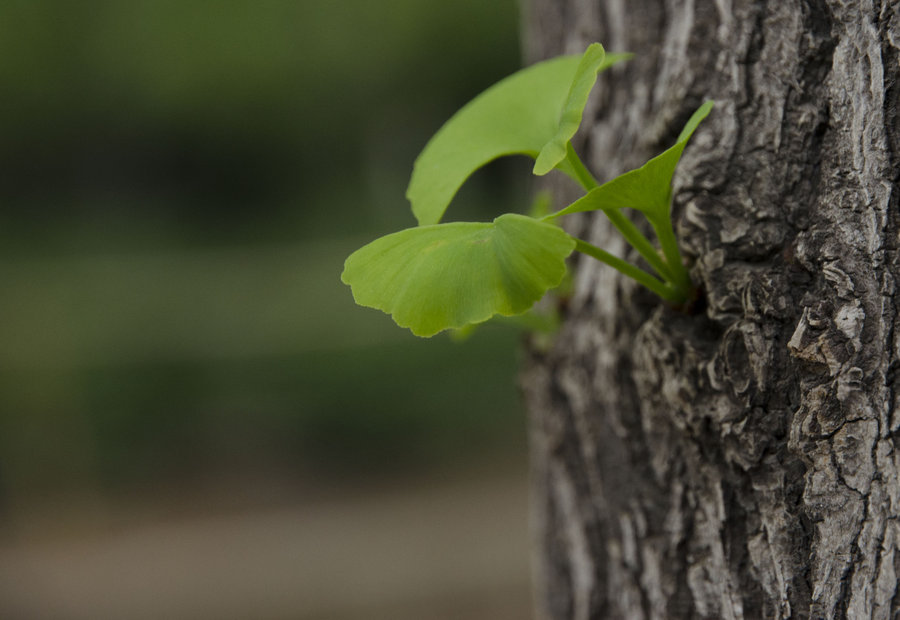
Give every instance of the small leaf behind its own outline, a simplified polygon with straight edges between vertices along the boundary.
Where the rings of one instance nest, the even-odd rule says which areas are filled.
[[[566,271],[565,259],[575,248],[575,241],[559,227],[516,214],[504,214],[490,223],[450,223],[410,228],[378,239],[356,251],[346,261],[341,280],[351,286],[355,301],[360,305],[379,309],[391,315],[398,325],[410,328],[415,335],[429,337],[443,330],[482,322],[497,314],[511,316],[527,311],[548,290],[561,283]]]
[[[462,108],[433,136],[417,159],[407,192],[414,213],[420,225],[436,224],[440,221],[448,205],[460,187],[473,172],[493,160],[505,155],[522,154],[536,159],[546,146],[548,151],[541,159],[543,165],[549,164],[548,172],[565,157],[565,144],[577,130],[588,94],[596,79],[596,73],[616,62],[628,58],[629,54],[604,54],[602,46],[595,43],[588,47],[584,55],[562,56],[536,64],[521,70],[492,86]],[[563,144],[561,157],[556,146],[548,146],[550,142]]]
[[[474,171],[502,155],[525,154],[534,157],[555,133],[560,114],[580,56],[564,56],[536,64],[518,72],[492,86],[459,110],[432,138],[416,160],[407,193],[414,213],[420,225],[434,224],[440,221],[447,206],[462,184]]]
[[[593,190],[567,207],[544,219],[554,218],[571,213],[596,210],[606,210],[628,207],[642,211],[652,220],[657,221],[668,218],[671,199],[671,183],[673,174],[685,147],[692,134],[702,120],[708,115],[715,102],[708,100],[694,113],[680,134],[677,143],[639,168],[625,173]]]
[[[606,54],[604,48],[597,42],[587,48],[575,72],[561,115],[556,133],[542,148],[536,160],[533,170],[534,175],[545,175],[566,158],[567,145],[577,132],[582,121],[582,115],[592,89],[596,82],[598,73],[620,61],[630,58],[632,54]]]

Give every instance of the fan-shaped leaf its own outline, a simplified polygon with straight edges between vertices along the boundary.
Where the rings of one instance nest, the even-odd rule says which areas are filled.
[[[595,210],[607,210],[628,207],[643,211],[651,220],[660,221],[668,218],[671,199],[671,180],[684,149],[692,134],[702,120],[708,115],[715,102],[708,100],[694,113],[682,131],[676,144],[639,168],[625,173],[589,192],[585,196],[545,219],[553,218],[571,213]]]
[[[456,113],[432,138],[416,160],[407,193],[420,226],[438,223],[452,198],[466,179],[476,170],[498,157],[515,154],[524,154],[536,158],[549,143],[547,154],[541,157],[542,167],[549,171],[565,157],[565,144],[577,130],[588,93],[596,80],[597,72],[630,55],[624,54],[604,55],[602,46],[593,43],[582,56],[563,56],[528,67],[499,82],[478,96]],[[563,145],[562,157],[558,151],[558,143]]]
[[[577,132],[582,120],[583,110],[587,103],[590,92],[595,84],[599,72],[621,60],[629,58],[631,54],[606,54],[604,48],[597,42],[587,48],[575,72],[560,118],[556,133],[542,148],[536,159],[533,171],[535,175],[545,175],[566,158],[567,145]]]
[[[346,261],[341,281],[351,286],[355,301],[360,305],[379,309],[391,315],[398,325],[409,328],[417,336],[431,336],[443,330],[485,321],[495,314],[510,316],[524,312],[542,297],[544,293],[561,282],[566,271],[565,259],[574,249],[575,241],[559,227],[516,214],[504,214],[490,223],[450,223],[410,228],[378,239],[356,251]]]

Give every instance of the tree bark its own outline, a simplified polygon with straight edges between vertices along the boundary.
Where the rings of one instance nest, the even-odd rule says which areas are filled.
[[[900,444],[900,312],[900,186],[900,2],[885,0],[531,0],[527,22],[530,60],[581,50],[598,40],[610,51],[635,51],[635,59],[602,75],[586,114],[579,149],[602,182],[669,147],[692,111],[710,97],[717,105],[690,142],[675,178],[673,215],[681,246],[704,297],[691,312],[677,312],[603,265],[584,257],[574,263],[576,284],[563,327],[549,349],[533,347],[523,381],[530,410],[538,551],[538,616],[553,619],[678,618],[900,618]],[[601,215],[574,218],[566,225],[609,250],[627,255],[625,246]],[[575,197],[570,186],[554,180],[561,204]]]

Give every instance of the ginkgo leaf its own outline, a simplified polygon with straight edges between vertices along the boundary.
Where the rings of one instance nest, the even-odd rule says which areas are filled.
[[[582,115],[592,89],[596,82],[599,71],[628,56],[627,54],[609,55],[609,61],[602,45],[595,43],[588,47],[577,67],[561,113],[556,133],[542,148],[536,159],[533,171],[535,175],[545,175],[560,163],[566,156],[567,145],[577,132],[582,120]]]
[[[668,219],[671,200],[671,183],[674,172],[689,139],[701,121],[708,115],[715,102],[708,101],[696,110],[680,134],[676,144],[637,169],[629,171],[590,191],[585,196],[545,219],[554,218],[571,213],[596,210],[608,210],[628,207],[643,211],[651,221],[659,222]]]
[[[564,56],[542,62],[519,71],[486,90],[457,112],[432,138],[416,160],[407,193],[419,225],[435,224],[440,221],[448,205],[460,187],[473,172],[496,158],[507,155],[524,154],[536,159],[547,145],[548,151],[542,158],[542,168],[549,164],[548,172],[565,157],[565,144],[577,130],[588,93],[596,80],[597,72],[631,55],[625,54],[604,54],[602,46],[595,44],[590,45],[583,56]],[[561,141],[563,148],[562,158],[558,158],[557,144]],[[571,175],[571,171],[560,164],[559,168]]]
[[[565,260],[575,247],[575,241],[559,227],[517,214],[504,214],[490,223],[448,223],[411,228],[379,238],[355,252],[346,260],[341,280],[350,285],[356,304],[379,309],[391,315],[398,325],[409,328],[418,336],[431,336],[443,330],[482,322],[497,314],[511,316],[524,312],[543,296],[546,291],[560,284],[566,272]]]

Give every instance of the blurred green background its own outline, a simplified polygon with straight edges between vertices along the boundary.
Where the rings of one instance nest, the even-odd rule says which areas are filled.
[[[445,336],[419,341],[379,312],[357,307],[339,277],[344,257],[371,238],[415,224],[403,195],[414,157],[441,123],[475,94],[520,66],[518,7],[515,0],[393,0],[388,4],[361,0],[3,0],[0,4],[0,481],[0,533],[17,541],[87,514],[91,523],[110,523],[127,502],[157,506],[179,496],[189,511],[284,502],[284,489],[327,488],[431,471],[457,471],[507,457],[523,467],[524,421],[515,386],[518,334],[509,327],[488,325],[460,345]],[[471,180],[449,212],[453,219],[486,219],[528,203],[527,164],[513,161],[495,163]]]

